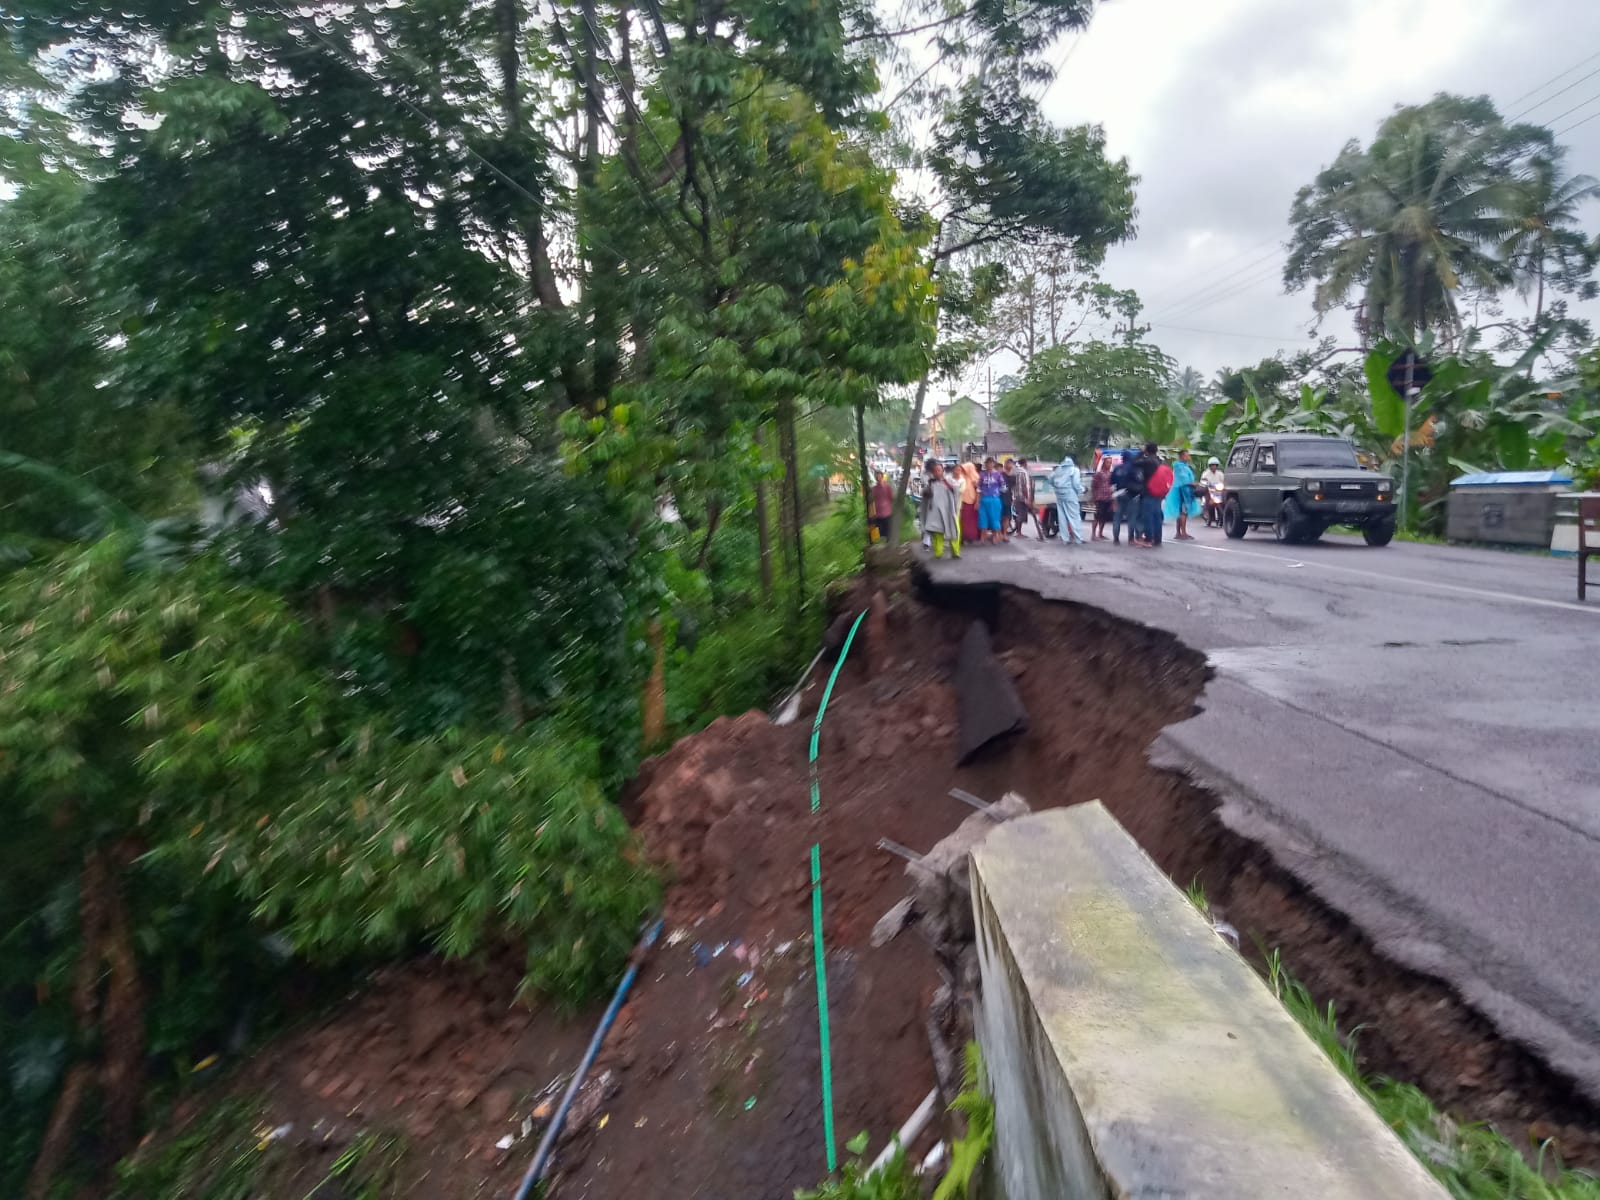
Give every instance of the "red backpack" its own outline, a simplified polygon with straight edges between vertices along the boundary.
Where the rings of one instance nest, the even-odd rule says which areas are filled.
[[[1171,489],[1174,479],[1173,469],[1167,463],[1161,463],[1152,475],[1148,484],[1148,492],[1151,496],[1162,499],[1166,497]]]

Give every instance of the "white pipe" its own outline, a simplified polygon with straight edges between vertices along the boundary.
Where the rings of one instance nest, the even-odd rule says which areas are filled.
[[[870,1177],[886,1166],[898,1148],[909,1147],[921,1133],[936,1112],[938,1101],[938,1091],[936,1087],[929,1093],[896,1135],[869,1167],[865,1177]]]
[[[775,710],[771,718],[775,724],[782,726],[792,723],[799,716],[800,694],[811,673],[826,652],[826,645],[817,652],[793,688]]]

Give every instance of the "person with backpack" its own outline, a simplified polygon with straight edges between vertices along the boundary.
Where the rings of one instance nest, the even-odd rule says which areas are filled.
[[[1122,528],[1126,523],[1129,545],[1136,544],[1140,530],[1139,503],[1142,484],[1135,468],[1135,456],[1129,452],[1120,455],[1118,463],[1112,470],[1110,479],[1113,491],[1114,508],[1112,530],[1114,543],[1120,545]]]
[[[1140,459],[1146,480],[1145,498],[1141,505],[1144,527],[1144,538],[1143,545],[1149,548],[1158,548],[1161,544],[1163,535],[1164,515],[1163,509],[1166,496],[1172,489],[1174,476],[1172,470],[1161,457],[1156,443],[1146,443]]]

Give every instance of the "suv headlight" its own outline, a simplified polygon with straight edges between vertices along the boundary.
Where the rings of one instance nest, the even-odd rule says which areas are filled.
[[[1392,482],[1387,479],[1380,479],[1376,485],[1377,492],[1381,494],[1389,491],[1392,487]]]
[[[1320,481],[1306,481],[1303,485],[1306,491],[1317,492],[1323,491],[1323,483]]]

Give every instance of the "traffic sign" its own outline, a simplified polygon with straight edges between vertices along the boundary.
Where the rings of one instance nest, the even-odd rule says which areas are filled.
[[[1425,387],[1432,378],[1431,368],[1414,350],[1408,349],[1390,363],[1386,374],[1388,382],[1402,398],[1407,398],[1409,390]]]

